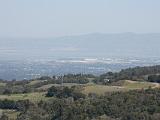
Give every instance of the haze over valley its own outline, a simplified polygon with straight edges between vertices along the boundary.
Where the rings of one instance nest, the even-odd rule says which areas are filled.
[[[0,51],[0,58],[1,56],[0,64],[1,68],[0,73],[0,78],[9,80],[14,79],[20,80],[33,78],[45,75],[50,75],[48,76],[56,75],[72,73],[82,73],[93,74],[98,75],[110,71],[118,71],[125,68],[138,66],[155,65],[160,63],[159,59],[160,57],[160,50],[159,45],[160,35],[159,33],[141,34],[132,33],[106,34],[94,33],[90,34],[75,36],[69,36],[54,38],[43,39],[19,38],[1,38]]]
[[[160,120],[160,0],[0,0],[0,120]]]

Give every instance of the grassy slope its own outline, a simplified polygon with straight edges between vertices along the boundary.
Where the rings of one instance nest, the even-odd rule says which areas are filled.
[[[28,85],[34,85],[41,82],[45,82],[42,80],[35,80],[31,81]]]
[[[41,90],[46,90],[51,87],[54,86],[61,86],[61,84],[47,84],[49,85],[44,85],[36,89]],[[78,86],[82,84],[70,83],[63,83],[63,86],[71,87],[72,86],[77,86],[78,84]]]
[[[124,91],[125,89],[121,87],[117,86],[112,86],[98,85],[87,85],[89,86],[85,86],[83,91],[82,92],[86,94],[90,93],[103,94],[107,92],[113,92],[120,91]]]
[[[9,120],[16,120],[18,115],[19,114],[21,113],[15,110],[14,110],[2,109],[4,110],[0,109],[0,112],[4,112],[2,113],[6,115],[9,117]]]
[[[124,82],[123,80],[121,86],[107,86],[103,85],[91,84],[84,85],[84,87],[82,91],[83,93],[87,94],[89,93],[104,94],[107,92],[125,91],[136,89],[143,89],[141,88],[145,89],[149,88],[151,86],[152,88],[159,87],[160,87],[160,85],[155,83],[144,82],[140,82],[136,81],[125,80]],[[36,92],[34,93],[20,94],[4,95],[0,95],[0,99],[8,99],[17,101],[18,100],[23,100],[28,99],[33,102],[37,102],[41,100],[45,100],[50,99],[45,97],[45,92]],[[55,84],[49,84],[44,86],[38,89],[46,89],[54,85]],[[68,86],[76,85],[78,84],[65,84],[63,85]]]
[[[150,87],[155,88],[160,87],[160,84],[147,82],[141,82],[135,81],[125,80],[124,82],[123,80],[121,86],[111,86],[99,85],[93,84],[95,85],[89,85],[85,86],[83,91],[82,92],[86,94],[91,93],[95,93],[101,95],[101,94],[105,94],[107,92],[112,92],[121,91],[125,91],[137,89],[146,89]]]
[[[125,83],[124,81],[123,87],[127,88],[128,89],[143,89],[141,88],[145,89],[151,87],[156,87],[155,83],[147,82],[141,82],[135,81],[125,80]]]
[[[28,99],[33,102],[37,102],[42,100],[46,100],[47,98],[45,96],[45,92],[42,92],[38,93],[40,92],[36,92],[34,93],[20,94],[5,95],[0,95],[0,98],[1,100],[6,99],[18,101],[19,100],[24,100]]]
[[[6,86],[6,83],[4,83],[0,82],[0,87],[2,87]]]

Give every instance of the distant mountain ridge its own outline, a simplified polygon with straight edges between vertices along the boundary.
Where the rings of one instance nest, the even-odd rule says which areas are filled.
[[[41,39],[30,39],[28,38],[24,39],[16,38],[18,39],[12,38],[13,39],[5,38],[0,38],[0,57],[5,58],[35,58],[42,57],[40,58],[52,57],[56,57],[54,58],[61,57],[114,57],[120,57],[118,56],[125,57],[159,57],[160,55],[160,46],[159,48],[160,40],[160,33],[148,33],[144,34],[128,33],[106,34],[98,33],[94,33],[92,34],[81,35],[75,36],[68,36],[55,38]]]

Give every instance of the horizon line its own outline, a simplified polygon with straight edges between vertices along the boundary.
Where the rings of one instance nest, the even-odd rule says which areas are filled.
[[[73,37],[83,36],[90,35],[112,35],[116,34],[114,35],[123,34],[131,34],[138,35],[153,34],[160,34],[160,32],[146,32],[142,33],[138,32],[140,33],[134,32],[118,32],[112,33],[114,32],[110,33],[98,32],[93,32],[89,33],[84,33],[67,35],[58,36],[48,37],[17,37],[19,36],[15,37],[17,36],[10,37],[12,36],[8,37],[0,36],[0,39],[45,39],[58,38]]]

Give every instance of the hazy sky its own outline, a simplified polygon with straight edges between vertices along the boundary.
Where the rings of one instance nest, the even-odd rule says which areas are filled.
[[[25,37],[42,38],[69,35],[84,34],[96,32],[108,33],[131,32],[141,33],[160,32],[160,0],[0,0],[0,37]]]

